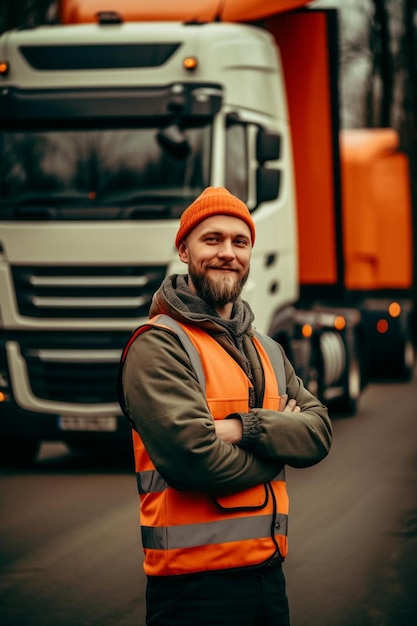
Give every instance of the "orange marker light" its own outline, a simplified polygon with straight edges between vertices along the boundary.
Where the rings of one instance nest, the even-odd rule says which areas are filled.
[[[9,64],[6,62],[0,62],[0,75],[5,75],[8,73],[9,69]]]
[[[6,399],[6,395],[2,392],[0,392],[0,403],[5,401]]]
[[[183,64],[184,68],[190,71],[192,71],[196,69],[198,65],[198,60],[194,57],[188,57],[184,59]]]
[[[396,318],[400,316],[401,312],[401,305],[397,302],[393,302],[389,305],[388,309],[389,315],[394,318]]]
[[[376,328],[377,326],[377,331],[381,334],[383,334],[387,332],[388,330],[389,324],[388,326],[388,321],[384,319],[380,319],[377,323]]]
[[[342,316],[337,316],[334,322],[334,326],[336,329],[341,331],[342,330],[346,327],[346,321],[344,317]]]
[[[310,324],[306,324],[302,326],[302,330],[301,330],[303,337],[307,338],[312,336],[313,332],[312,326]]]

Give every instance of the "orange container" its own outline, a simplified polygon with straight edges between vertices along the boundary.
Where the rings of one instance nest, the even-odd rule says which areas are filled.
[[[342,182],[344,247],[345,253],[345,281],[347,289],[358,290],[407,289],[412,286],[412,217],[408,158],[398,151],[399,139],[396,130],[388,129],[372,129],[342,130],[340,135]]]

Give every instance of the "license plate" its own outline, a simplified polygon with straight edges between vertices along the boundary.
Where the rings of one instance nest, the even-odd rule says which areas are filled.
[[[69,431],[92,431],[113,432],[117,430],[117,418],[113,416],[60,416],[58,422],[60,430]]]

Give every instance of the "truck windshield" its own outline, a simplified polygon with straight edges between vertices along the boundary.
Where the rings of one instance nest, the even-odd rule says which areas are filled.
[[[209,183],[209,164],[211,149],[211,124],[183,129],[187,142],[187,153],[175,155],[161,146],[157,139],[158,128],[132,128],[96,130],[53,130],[0,132],[0,219],[109,219],[178,217],[188,202],[198,195]]]

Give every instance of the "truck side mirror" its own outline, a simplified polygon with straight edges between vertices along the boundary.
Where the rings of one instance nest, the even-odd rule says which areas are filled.
[[[276,169],[268,169],[263,166],[259,166],[257,170],[257,204],[264,202],[273,200],[277,198],[280,190],[281,175],[281,171]]]
[[[281,139],[280,135],[268,131],[262,128],[259,128],[257,136],[257,145],[256,143],[257,158],[258,162],[262,164],[267,161],[280,159],[281,145]]]

